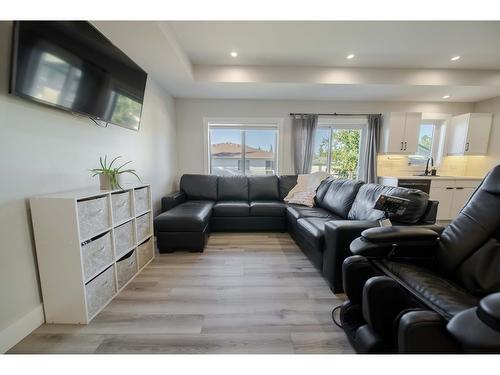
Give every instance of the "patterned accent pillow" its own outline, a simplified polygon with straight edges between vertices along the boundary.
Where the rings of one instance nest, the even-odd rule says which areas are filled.
[[[314,200],[316,193],[316,191],[305,191],[303,192],[298,192],[293,195],[293,197],[288,200],[288,203],[296,204],[305,206],[310,207],[314,207]]]

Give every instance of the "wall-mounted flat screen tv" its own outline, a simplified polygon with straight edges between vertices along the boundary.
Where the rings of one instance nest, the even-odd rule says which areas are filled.
[[[93,119],[137,130],[140,124],[147,74],[136,64],[89,23],[81,21],[14,21],[13,35],[10,92],[20,97],[89,117]]]

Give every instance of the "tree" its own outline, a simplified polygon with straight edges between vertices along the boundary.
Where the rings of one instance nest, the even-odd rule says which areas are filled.
[[[428,135],[423,135],[419,140],[417,152],[417,154],[421,155],[427,158],[431,156],[432,143],[432,139],[433,138]]]
[[[318,151],[314,156],[313,165],[319,166],[319,170],[322,170],[322,166],[325,166],[327,163],[329,148],[329,137],[323,137],[320,141],[318,147]]]
[[[322,166],[327,165],[329,152],[331,152],[331,162],[330,173],[338,177],[345,178],[356,178],[356,170],[358,165],[359,151],[360,131],[348,129],[338,129],[333,131],[331,148],[330,145],[330,136],[323,136],[319,141],[318,149],[312,164]]]
[[[320,158],[325,158],[326,161],[326,159],[329,147],[329,138],[325,137],[323,137],[320,143],[319,148],[319,154]]]
[[[360,131],[357,130],[343,129],[341,130],[334,130],[332,138],[331,173],[343,178],[355,178],[359,155]]]

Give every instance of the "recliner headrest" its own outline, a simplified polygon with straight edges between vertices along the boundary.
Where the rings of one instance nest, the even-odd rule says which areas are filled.
[[[481,188],[482,189],[492,194],[500,195],[500,165],[497,165],[489,172],[482,183]]]

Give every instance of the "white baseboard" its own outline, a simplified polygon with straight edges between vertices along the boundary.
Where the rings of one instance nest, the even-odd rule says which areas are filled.
[[[4,353],[41,325],[45,321],[43,309],[43,305],[41,304],[24,316],[12,324],[0,331],[0,353]]]

